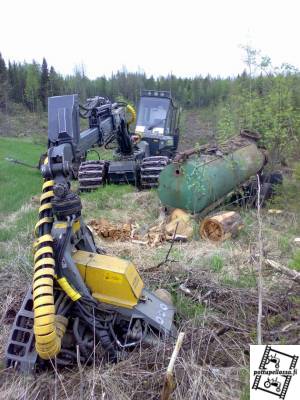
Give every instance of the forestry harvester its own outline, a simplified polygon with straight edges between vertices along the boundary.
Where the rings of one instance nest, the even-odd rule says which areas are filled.
[[[41,370],[51,365],[64,366],[75,364],[79,362],[91,364],[99,351],[107,355],[110,360],[118,360],[124,352],[142,344],[153,344],[175,334],[173,319],[175,310],[170,301],[162,298],[146,289],[137,269],[130,261],[106,255],[96,247],[92,233],[85,224],[81,215],[82,205],[79,195],[71,190],[70,182],[83,153],[95,143],[102,143],[106,135],[127,133],[126,107],[119,104],[112,104],[99,99],[97,105],[88,111],[90,120],[90,128],[80,134],[79,125],[79,109],[77,95],[49,98],[49,124],[48,133],[49,145],[46,159],[40,170],[44,180],[40,199],[39,216],[35,229],[33,282],[24,299],[15,319],[6,350],[6,362],[8,367],[16,367],[23,371]]]
[[[135,132],[131,135],[128,130],[115,131],[109,136],[105,138],[104,145],[107,148],[112,142],[117,141],[117,148],[114,153],[114,161],[108,161],[100,160],[86,161],[81,163],[78,176],[80,190],[85,191],[95,189],[103,185],[112,183],[117,184],[123,183],[128,184],[132,184],[140,188],[145,189],[158,186],[158,180],[160,172],[166,167],[174,156],[178,147],[179,137],[179,127],[180,111],[174,102],[170,93],[166,91],[142,90],[136,119],[134,109],[128,108],[133,117],[129,123],[136,122]]]

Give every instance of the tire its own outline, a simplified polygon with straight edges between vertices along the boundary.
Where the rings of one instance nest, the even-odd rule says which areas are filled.
[[[265,380],[264,385],[266,388],[270,388],[271,385],[269,381],[266,381]]]

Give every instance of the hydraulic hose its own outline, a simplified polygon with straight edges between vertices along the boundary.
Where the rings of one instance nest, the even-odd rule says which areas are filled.
[[[128,103],[126,107],[127,111],[131,114],[131,118],[128,122],[127,120],[128,125],[135,123],[136,119],[136,113],[135,109],[130,105]]]
[[[54,195],[53,190],[54,181],[50,180],[45,180],[42,187],[42,193],[40,199],[39,216],[39,220],[35,227],[35,233],[36,239],[34,245],[35,254],[34,259],[33,294],[34,322],[35,345],[38,355],[43,359],[50,359],[55,357],[61,350],[61,341],[66,329],[68,321],[64,316],[55,314],[55,303],[53,285],[54,287],[55,264],[53,246],[53,239],[51,235],[51,231],[53,222],[53,217],[51,199]]]

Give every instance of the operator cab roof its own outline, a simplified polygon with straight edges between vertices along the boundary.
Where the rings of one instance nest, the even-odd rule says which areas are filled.
[[[170,100],[173,107],[176,108],[177,108],[175,104],[174,103],[171,93],[171,91],[167,91],[151,90],[142,89],[141,92],[140,96],[141,98],[143,97],[162,98],[168,99]]]

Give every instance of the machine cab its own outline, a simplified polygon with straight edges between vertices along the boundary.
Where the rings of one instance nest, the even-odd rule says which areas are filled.
[[[178,134],[179,114],[178,109],[173,102],[170,91],[142,90],[138,110],[137,120],[135,132],[145,137],[149,135],[173,136]]]

